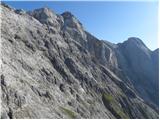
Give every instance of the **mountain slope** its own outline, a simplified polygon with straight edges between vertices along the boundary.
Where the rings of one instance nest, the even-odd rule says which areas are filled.
[[[70,12],[66,12],[60,15],[56,14],[48,8],[42,8],[34,10],[35,11],[26,12],[22,10],[16,10],[4,4],[1,4],[2,14],[2,50],[1,54],[2,60],[1,85],[2,93],[2,105],[1,118],[158,118],[158,113],[157,108],[146,102],[149,94],[143,97],[134,83],[134,79],[129,75],[131,71],[135,70],[134,65],[130,72],[127,71],[128,65],[126,60],[132,58],[129,54],[126,58],[122,45],[112,44],[108,42],[98,40],[98,39],[84,30],[82,25]],[[147,49],[144,54],[151,55],[153,61],[158,61],[157,52],[150,53],[148,49]],[[147,65],[151,64],[150,58],[148,58]],[[135,77],[140,74],[134,73]],[[154,100],[150,99],[150,101],[154,103]],[[123,64],[127,67],[122,68]],[[156,72],[153,76],[156,78]],[[153,66],[157,69],[157,65]],[[145,87],[143,83],[141,86]],[[135,58],[137,55],[135,52]],[[157,64],[159,63],[155,62],[153,63]]]
[[[133,84],[138,94],[147,101],[150,102],[154,103],[157,107],[158,105],[159,100],[158,97],[159,93],[157,92],[159,91],[158,82],[159,77],[158,74],[158,53],[157,54],[156,56],[157,58],[154,57],[154,50],[153,52],[147,48],[141,40],[137,38],[129,38],[128,40],[121,44],[119,44],[118,51],[121,51],[121,55],[123,55],[126,63],[124,64],[126,65],[125,67],[123,63],[119,62],[119,65],[121,68],[129,78]],[[118,60],[121,61],[121,59]],[[156,51],[158,52],[158,50]],[[118,56],[117,58],[119,58]]]

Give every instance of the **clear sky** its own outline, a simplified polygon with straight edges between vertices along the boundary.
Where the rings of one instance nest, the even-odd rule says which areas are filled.
[[[106,2],[85,2],[76,2],[72,1],[68,2],[60,1],[61,2],[56,1],[36,2],[12,2],[5,2],[15,8],[19,9],[20,8],[26,10],[32,10],[36,8],[47,7],[51,8],[54,11],[59,14],[63,13],[65,11],[69,11],[77,17],[83,25],[86,30],[98,38],[102,40],[107,40],[113,43],[117,43],[125,41],[129,37],[138,37],[152,50],[156,49],[158,46],[158,2],[156,1],[144,2],[129,2],[125,1],[121,2],[110,1]]]

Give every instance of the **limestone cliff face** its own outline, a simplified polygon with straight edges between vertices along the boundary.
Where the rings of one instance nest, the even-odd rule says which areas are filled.
[[[158,118],[158,76],[158,50],[151,52],[141,41],[136,38],[131,38],[125,42],[120,44],[113,44],[106,41],[101,41],[83,29],[83,25],[69,12],[58,15],[48,8],[43,8],[32,11],[26,12],[22,10],[16,10],[4,4],[1,4],[1,18],[2,22],[1,27],[1,58],[2,62],[1,77],[1,97],[2,103],[1,118]]]

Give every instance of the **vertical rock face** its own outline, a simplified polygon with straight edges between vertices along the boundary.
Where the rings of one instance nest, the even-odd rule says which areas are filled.
[[[159,50],[151,51],[146,47],[140,39],[136,38],[130,38],[123,43],[117,44],[113,44],[106,41],[101,41],[92,35],[85,31],[81,23],[69,12],[58,15],[48,8],[43,8],[28,12],[21,10],[16,10],[4,4],[1,4],[2,35],[1,50],[2,69],[0,80],[1,78],[1,97],[2,103],[1,118],[158,118],[158,76],[159,70],[158,66],[159,62],[158,58]]]

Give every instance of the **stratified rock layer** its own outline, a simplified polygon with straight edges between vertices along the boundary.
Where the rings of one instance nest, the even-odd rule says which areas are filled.
[[[117,44],[113,44],[106,41],[101,41],[92,35],[85,31],[81,23],[69,12],[58,15],[48,8],[43,8],[28,12],[21,10],[16,10],[6,5],[1,4],[1,18],[2,22],[1,37],[1,56],[2,60],[1,79],[1,88],[2,94],[1,98],[2,102],[1,118],[158,118],[158,70],[158,50],[152,52],[144,45],[142,41],[137,38],[130,38],[123,43]]]

